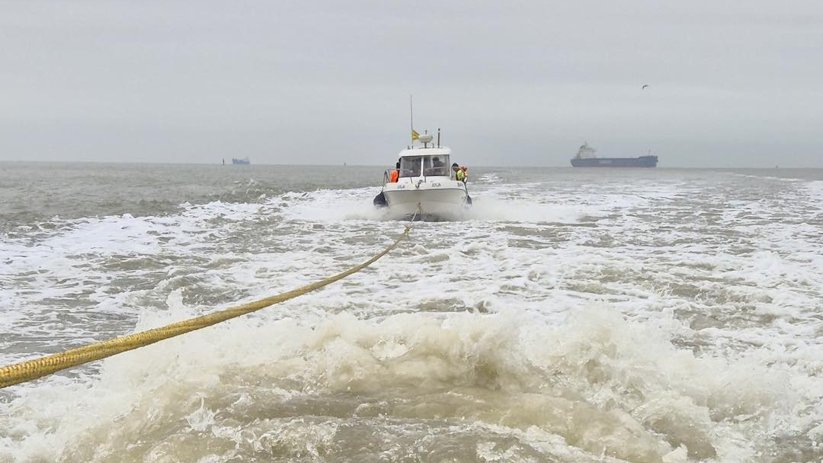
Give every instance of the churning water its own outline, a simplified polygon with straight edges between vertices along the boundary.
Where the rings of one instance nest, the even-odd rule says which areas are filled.
[[[470,171],[474,207],[465,221],[415,224],[410,240],[366,270],[322,290],[233,321],[30,383],[0,390],[0,462],[237,462],[241,461],[726,462],[821,461],[823,447],[823,171],[488,169]],[[302,286],[360,263],[393,241],[406,223],[384,221],[371,205],[383,168],[327,167],[35,164],[0,164],[0,363],[5,364],[156,326]]]

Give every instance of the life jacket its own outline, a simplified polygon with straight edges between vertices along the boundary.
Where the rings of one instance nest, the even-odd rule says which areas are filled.
[[[456,180],[461,181],[465,181],[466,177],[466,173],[463,170],[459,169],[458,169],[455,174],[455,176]]]
[[[392,170],[390,174],[390,183],[395,183],[398,181],[399,175],[399,171],[397,170]]]

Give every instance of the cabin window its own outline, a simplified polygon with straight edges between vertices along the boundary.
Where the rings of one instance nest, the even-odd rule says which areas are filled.
[[[415,156],[413,157],[405,157],[401,158],[400,173],[400,177],[419,177],[421,173],[422,156]]]
[[[426,156],[423,158],[424,168],[424,175],[431,176],[449,176],[449,155],[439,155],[437,156]]]

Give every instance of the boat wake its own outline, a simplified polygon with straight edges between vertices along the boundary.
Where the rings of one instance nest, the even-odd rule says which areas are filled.
[[[610,310],[591,308],[553,326],[511,311],[485,315],[466,313],[442,314],[410,313],[365,320],[344,313],[313,320],[238,321],[230,327],[220,326],[103,361],[98,377],[81,383],[51,382],[31,391],[13,403],[11,412],[43,426],[20,429],[0,444],[0,459],[99,461],[98,449],[117,449],[120,461],[160,457],[189,461],[211,455],[209,462],[241,458],[302,458],[308,455],[355,455],[365,446],[394,460],[422,450],[447,460],[477,454],[515,459],[561,459],[565,461],[589,461],[605,452],[609,457],[627,461],[746,460],[758,455],[757,441],[746,443],[726,421],[745,417],[760,434],[772,432],[766,417],[800,400],[798,393],[787,393],[785,372],[746,360],[730,363],[674,349],[669,338],[679,329],[674,319],[667,328],[655,323],[629,322]]]

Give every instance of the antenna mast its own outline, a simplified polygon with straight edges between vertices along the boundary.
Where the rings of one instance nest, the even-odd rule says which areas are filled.
[[[413,122],[413,103],[412,101],[413,95],[410,94],[410,134],[412,146],[414,144],[413,131],[414,133]]]

